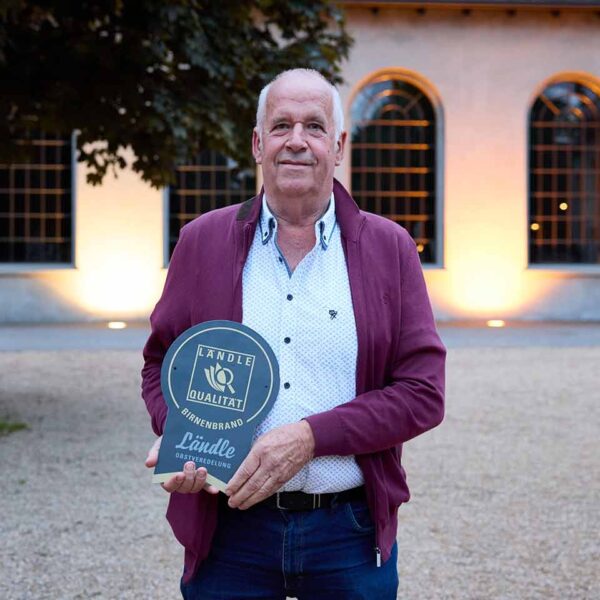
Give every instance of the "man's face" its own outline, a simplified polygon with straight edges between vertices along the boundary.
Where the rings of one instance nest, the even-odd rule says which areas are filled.
[[[345,132],[336,141],[331,93],[326,84],[315,76],[299,75],[290,75],[275,82],[269,90],[266,105],[266,113],[261,140],[257,129],[253,133],[253,154],[258,163],[262,165],[264,183],[267,194],[283,195],[287,198],[310,196],[323,200],[329,196],[332,189],[334,169],[342,160],[346,136]]]

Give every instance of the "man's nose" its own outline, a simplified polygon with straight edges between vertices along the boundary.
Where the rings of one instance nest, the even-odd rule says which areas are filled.
[[[295,152],[303,150],[306,146],[306,143],[304,127],[302,123],[296,123],[291,130],[286,143],[287,147]]]

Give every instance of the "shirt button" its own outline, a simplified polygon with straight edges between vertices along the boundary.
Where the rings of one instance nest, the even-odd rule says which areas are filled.
[[[279,257],[279,262],[282,263],[283,262],[283,258],[281,257]]]
[[[292,341],[291,340],[289,337],[285,337],[284,340],[285,343],[288,344]]]
[[[284,388],[287,389],[291,388],[290,387],[290,383],[289,382],[285,382],[284,384]]]
[[[293,299],[293,295],[292,294],[288,294],[287,296],[287,300],[290,301]]]

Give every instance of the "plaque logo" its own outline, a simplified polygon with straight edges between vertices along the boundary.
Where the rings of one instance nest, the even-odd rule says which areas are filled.
[[[194,364],[189,382],[187,397],[188,402],[203,404],[241,412],[245,412],[248,389],[252,375],[255,359],[254,355],[237,351],[229,350],[198,343]],[[235,380],[235,388],[233,384]]]
[[[210,368],[205,368],[204,371],[208,382],[211,387],[217,391],[224,392],[226,387],[227,387],[230,393],[235,393],[235,391],[231,384],[234,378],[233,372],[230,369],[224,368],[217,362],[215,366],[210,366]]]

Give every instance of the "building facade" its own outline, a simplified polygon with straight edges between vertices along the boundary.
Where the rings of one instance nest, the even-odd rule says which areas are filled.
[[[364,208],[383,214],[407,228],[417,243],[436,316],[441,320],[600,320],[600,3],[596,2],[344,2],[349,30],[356,41],[342,72],[345,82],[341,87],[350,145],[337,175]],[[84,168],[74,162],[71,139],[41,139],[39,163],[0,168],[0,322],[65,321],[146,319],[160,293],[179,227],[199,213],[248,198],[261,183],[255,173],[239,171],[231,161],[207,150],[196,163],[178,169],[177,184],[168,190],[153,190],[128,169],[96,188],[86,184]]]

